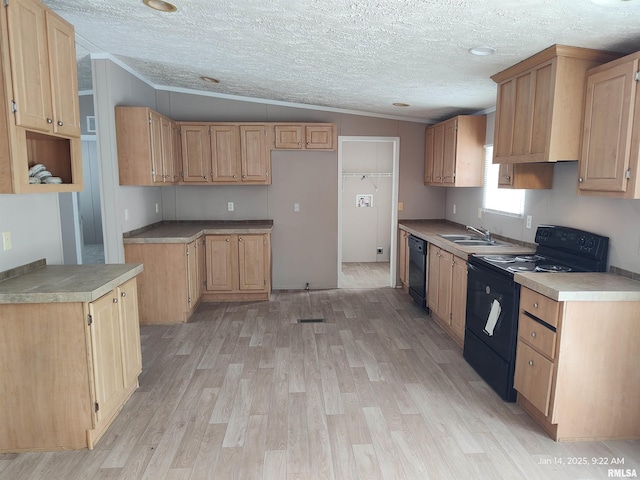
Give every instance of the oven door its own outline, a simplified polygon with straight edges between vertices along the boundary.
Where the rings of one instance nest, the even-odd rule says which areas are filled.
[[[519,298],[519,287],[509,275],[502,275],[487,268],[468,264],[468,282],[466,316],[466,328],[475,334],[477,338],[492,349],[495,353],[508,362],[514,361],[515,352]]]

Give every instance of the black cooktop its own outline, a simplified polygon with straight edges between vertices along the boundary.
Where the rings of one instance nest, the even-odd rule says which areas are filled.
[[[606,271],[608,252],[608,237],[602,236],[588,232],[567,227],[544,225],[540,225],[537,230],[535,239],[538,246],[534,254],[528,253],[509,255],[474,255],[468,259],[470,263],[487,267],[499,272],[511,275],[518,272],[591,272]]]

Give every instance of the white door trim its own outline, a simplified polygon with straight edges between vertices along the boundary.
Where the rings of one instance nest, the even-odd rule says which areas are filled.
[[[338,266],[337,270],[338,274],[337,286],[341,289],[341,281],[340,277],[342,261],[342,203],[343,179],[342,175],[343,161],[343,144],[346,142],[389,142],[393,144],[393,164],[392,195],[390,235],[390,267],[389,286],[396,287],[397,277],[397,237],[398,211],[399,165],[400,137],[355,136],[339,136],[338,139]]]

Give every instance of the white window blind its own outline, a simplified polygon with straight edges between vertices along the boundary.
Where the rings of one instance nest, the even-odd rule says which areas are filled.
[[[498,188],[499,164],[492,164],[493,150],[493,145],[485,145],[484,150],[484,160],[485,164],[484,175],[483,200],[483,206],[484,210],[510,215],[518,216],[522,216],[524,212],[525,190],[521,190],[505,188]]]

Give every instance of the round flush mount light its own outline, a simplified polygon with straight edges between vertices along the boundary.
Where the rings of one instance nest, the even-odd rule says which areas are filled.
[[[143,0],[143,3],[147,6],[156,10],[164,12],[175,12],[178,8],[174,5],[164,0]]]
[[[488,56],[493,55],[498,51],[495,48],[487,46],[481,46],[477,47],[473,47],[468,50],[472,55],[481,56]]]
[[[409,107],[410,105],[406,103],[399,102],[395,102],[391,105],[398,107]]]
[[[591,0],[594,4],[602,6],[621,6],[625,5],[638,4],[638,0]]]
[[[200,78],[205,81],[214,84],[219,84],[220,82],[221,81],[217,79],[209,76],[201,76]]]

